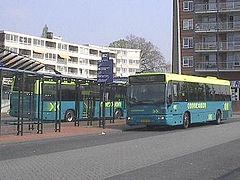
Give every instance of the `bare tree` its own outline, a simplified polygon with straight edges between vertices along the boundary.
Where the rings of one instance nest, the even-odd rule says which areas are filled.
[[[152,43],[144,38],[135,36],[136,35],[129,35],[131,36],[127,36],[126,39],[121,39],[117,41],[112,42],[109,46],[112,47],[120,48],[139,49],[141,50],[140,57],[140,68],[141,72],[166,72],[167,66],[165,59],[159,49]]]

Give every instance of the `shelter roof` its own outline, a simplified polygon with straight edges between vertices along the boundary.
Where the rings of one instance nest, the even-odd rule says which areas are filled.
[[[18,54],[14,52],[1,48],[0,49],[0,67],[9,68],[9,69],[24,70],[35,72],[36,72],[42,69],[45,65],[42,63],[26,56]]]

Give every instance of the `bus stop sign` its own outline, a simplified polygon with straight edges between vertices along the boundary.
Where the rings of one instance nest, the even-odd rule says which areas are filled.
[[[113,60],[111,59],[109,59],[109,53],[102,53],[102,61],[101,59],[98,63],[98,65],[97,82],[102,83],[112,83],[113,81]]]

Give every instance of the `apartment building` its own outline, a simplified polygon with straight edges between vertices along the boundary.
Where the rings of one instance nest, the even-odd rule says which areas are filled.
[[[45,64],[45,68],[41,71],[54,73],[54,69],[65,75],[76,76],[86,78],[97,78],[97,64],[100,59],[101,61],[101,52],[109,52],[110,56],[113,60],[114,64],[114,75],[118,77],[126,77],[130,75],[134,74],[139,70],[140,62],[140,50],[136,49],[111,48],[107,47],[91,45],[83,45],[67,42],[60,37],[53,36],[52,32],[47,34],[49,35],[45,38],[34,36],[18,33],[7,31],[0,31],[0,46],[17,53],[27,56]]]
[[[235,110],[240,110],[240,64],[240,0],[174,0],[173,24],[173,60],[172,65],[173,72],[177,73],[204,76],[214,76],[232,81],[232,98],[236,103]]]

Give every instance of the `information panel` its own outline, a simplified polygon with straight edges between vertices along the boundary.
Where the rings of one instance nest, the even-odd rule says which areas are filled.
[[[108,52],[106,53],[102,53],[102,61],[101,59],[98,63],[98,67],[97,80],[99,83],[112,83],[113,81],[113,60],[111,59],[109,59],[109,54]]]

